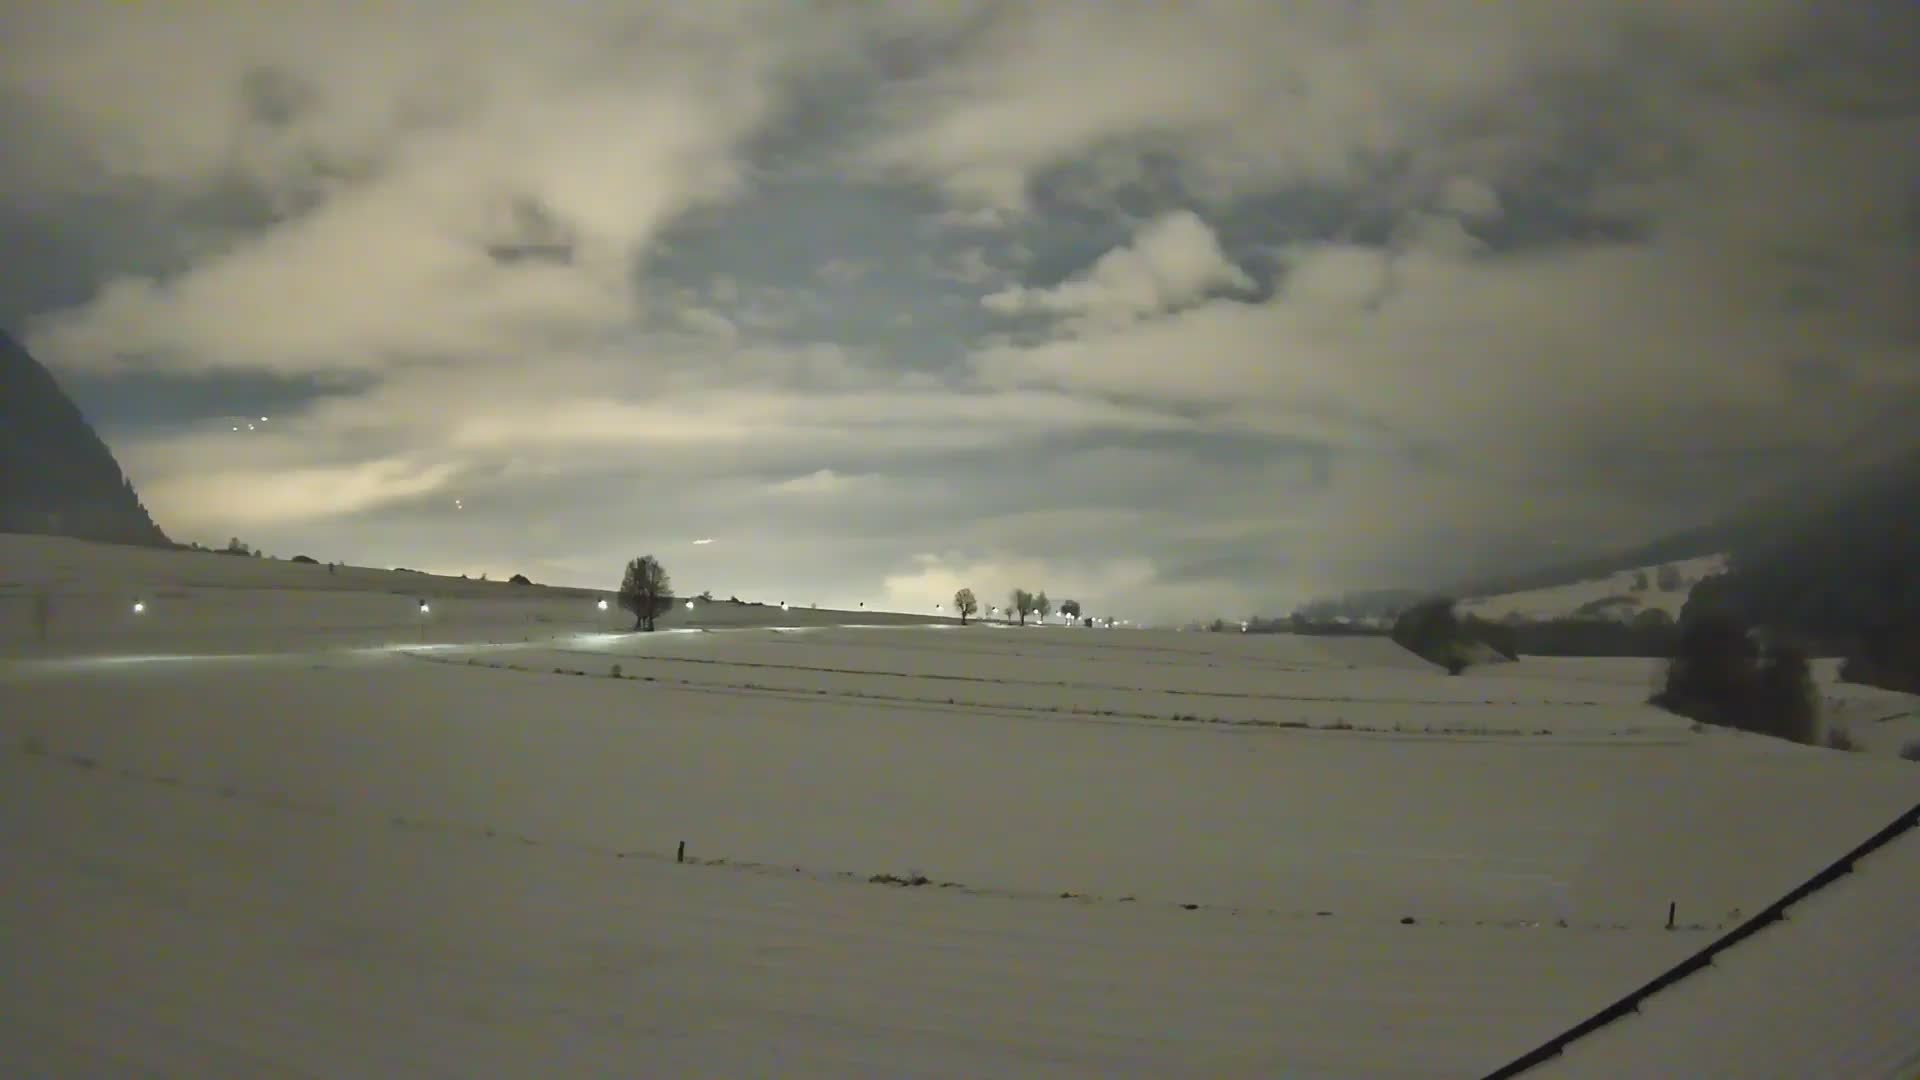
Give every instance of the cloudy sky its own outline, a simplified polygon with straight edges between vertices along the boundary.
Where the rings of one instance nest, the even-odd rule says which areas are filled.
[[[1907,0],[1552,0],[1189,0],[1185,2],[451,2],[307,4],[0,0],[0,319],[75,392],[174,537],[219,543],[236,534],[275,553],[609,586],[626,556],[657,553],[683,589],[806,603],[929,607],[966,583],[991,600],[1016,583],[1139,619],[1272,612],[1342,588],[1425,583],[1521,561],[1608,548],[1698,520],[1761,486],[1890,447],[1920,414],[1920,7]]]

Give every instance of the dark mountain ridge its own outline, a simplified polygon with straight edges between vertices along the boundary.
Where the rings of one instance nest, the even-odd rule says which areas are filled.
[[[49,371],[4,331],[0,331],[0,532],[46,534],[125,544],[168,546],[171,542],[153,521],[114,456]]]

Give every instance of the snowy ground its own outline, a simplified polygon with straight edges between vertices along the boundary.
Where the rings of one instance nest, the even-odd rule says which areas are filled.
[[[18,622],[0,646],[0,877],[0,1023],[0,1070],[9,1075],[1136,1075],[1457,1076],[1482,1074],[1555,1035],[1713,939],[1920,800],[1920,766],[1689,727],[1641,704],[1651,671],[1630,661],[1525,661],[1451,679],[1380,640],[881,624],[881,616],[721,606],[678,615],[653,636],[612,633],[587,594],[445,595],[423,633],[377,571],[321,609],[311,592],[252,575],[315,570],[207,555],[123,567],[111,549],[58,545],[62,574],[0,537],[0,590],[33,580],[70,616],[46,642]],[[129,589],[187,594],[134,618],[107,602]]]

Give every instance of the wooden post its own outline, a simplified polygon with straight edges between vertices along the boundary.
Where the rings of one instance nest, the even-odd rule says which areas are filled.
[[[1670,900],[1666,929],[1671,930],[1675,928],[1675,922],[1676,902]]]
[[[680,841],[677,848],[676,863],[684,863],[685,859],[686,844],[685,841]]]

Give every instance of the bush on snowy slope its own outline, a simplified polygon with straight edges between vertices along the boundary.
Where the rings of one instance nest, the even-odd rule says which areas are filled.
[[[1744,625],[1728,616],[1713,614],[1690,620],[1681,629],[1677,650],[1668,664],[1663,687],[1649,699],[1658,707],[1698,721],[1782,738],[1805,745],[1814,745],[1818,728],[1818,701],[1806,654],[1791,645],[1775,643],[1762,650]]]
[[[1864,634],[1858,647],[1850,651],[1839,670],[1840,680],[1909,693],[1920,693],[1920,627],[1901,627],[1882,625]]]
[[[1437,597],[1412,605],[1395,621],[1390,637],[1400,646],[1456,675],[1473,664],[1515,659],[1514,641],[1507,627],[1473,616],[1462,619],[1456,613],[1454,599]]]

